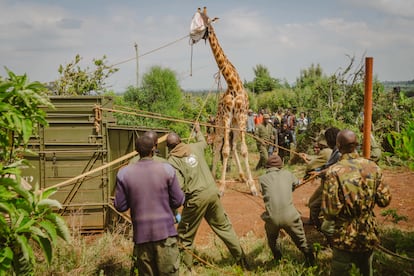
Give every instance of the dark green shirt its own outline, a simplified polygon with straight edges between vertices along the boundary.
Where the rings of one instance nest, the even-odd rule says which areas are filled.
[[[293,217],[299,217],[299,214],[293,204],[292,195],[292,191],[294,187],[298,182],[298,180],[296,176],[288,170],[272,167],[267,170],[265,174],[259,177],[260,184],[266,211],[262,216],[265,221],[269,219],[276,224],[281,224],[290,223]]]
[[[198,132],[196,137],[198,142],[189,144],[181,143],[171,150],[167,160],[177,171],[177,175],[182,189],[186,195],[186,199],[192,198],[191,196],[206,190],[211,190],[218,193],[218,189],[204,156],[204,150],[208,146],[202,133]]]
[[[261,139],[265,140],[266,141],[274,143],[275,135],[275,130],[273,126],[269,123],[265,126],[264,124],[259,124],[256,129],[255,134],[257,136]],[[259,140],[258,143],[261,143]]]

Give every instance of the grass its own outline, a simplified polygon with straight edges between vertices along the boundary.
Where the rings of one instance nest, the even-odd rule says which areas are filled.
[[[309,242],[313,245],[317,254],[317,267],[304,267],[304,258],[287,235],[282,235],[281,240],[283,259],[278,262],[273,261],[272,255],[265,239],[255,237],[252,233],[240,238],[242,246],[246,253],[250,271],[243,271],[241,267],[237,266],[222,241],[215,236],[211,237],[210,241],[207,245],[198,247],[194,253],[202,259],[202,261],[195,259],[194,272],[200,275],[328,275],[332,253],[319,233],[315,231],[310,231],[308,237]],[[120,224],[112,233],[107,232],[99,235],[87,236],[74,233],[73,244],[61,244],[55,251],[55,255],[50,267],[42,260],[36,265],[36,275],[128,275],[131,264],[132,242],[129,229]],[[414,258],[414,232],[405,232],[395,228],[381,229],[382,245],[387,248],[403,256]],[[374,263],[375,275],[414,275],[414,263],[386,254],[381,251],[376,250],[374,256]],[[182,266],[180,272],[185,270]]]
[[[203,261],[196,260],[193,268],[196,274],[201,275],[320,275],[329,275],[332,250],[326,246],[326,242],[321,234],[312,228],[306,230],[308,242],[312,244],[317,254],[317,266],[311,267],[304,267],[304,257],[294,245],[287,235],[280,235],[284,258],[279,262],[273,261],[272,254],[268,247],[265,239],[256,237],[252,233],[240,238],[240,240],[250,266],[250,271],[244,271],[236,265],[224,244],[215,235],[211,236],[208,244],[204,246],[197,246],[195,254],[200,257]],[[133,246],[130,227],[119,224],[110,231],[99,235],[81,235],[79,230],[72,229],[73,240],[72,244],[62,244],[55,250],[54,258],[50,266],[43,260],[39,260],[36,269],[36,275],[129,275],[131,263],[131,255]],[[414,232],[399,231],[397,223],[394,227],[380,228],[380,235],[384,247],[400,255],[410,258],[414,258]],[[374,275],[414,275],[414,263],[385,253],[381,251],[375,250],[373,263]],[[303,175],[305,166],[296,166],[286,165],[289,169],[294,170],[296,175]],[[252,168],[258,160],[257,154],[252,154],[249,159]],[[229,178],[236,177],[237,173],[234,164],[232,170],[229,174]],[[265,170],[253,171],[253,177],[255,178],[262,174]],[[180,270],[182,275],[185,270],[182,266]],[[351,275],[358,275],[357,270]],[[251,142],[249,147],[255,146]]]
[[[81,235],[80,232],[72,232],[73,238],[71,244],[60,244],[55,250],[53,260],[49,267],[46,262],[39,262],[36,267],[36,275],[125,275],[129,275],[129,269],[131,265],[132,242],[129,237],[123,235],[128,232],[125,225],[121,225],[111,233],[107,232],[97,235]]]

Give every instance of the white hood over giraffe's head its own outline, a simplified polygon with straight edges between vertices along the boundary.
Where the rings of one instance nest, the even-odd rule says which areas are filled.
[[[207,39],[208,35],[208,28],[212,26],[210,25],[219,19],[216,16],[214,19],[210,19],[207,15],[207,10],[205,6],[202,12],[200,8],[199,8],[197,12],[194,15],[191,22],[190,31],[190,43],[193,44],[197,43],[199,40],[203,39]]]
[[[191,23],[190,29],[190,33],[191,43],[194,44],[196,43],[204,37],[206,30],[207,32],[207,27],[202,16],[200,12],[196,12],[193,17]]]

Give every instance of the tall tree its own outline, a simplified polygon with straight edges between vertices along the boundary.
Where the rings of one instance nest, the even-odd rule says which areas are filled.
[[[100,59],[93,59],[94,70],[87,67],[83,69],[79,66],[82,59],[78,53],[74,60],[64,66],[60,64],[58,71],[60,75],[59,79],[54,82],[51,88],[56,95],[81,95],[102,94],[107,90],[106,81],[111,75],[118,71],[118,69],[106,64],[106,56],[104,56]]]
[[[346,67],[338,69],[335,73],[329,76],[325,76],[320,65],[312,65],[307,69],[301,71],[301,74],[296,83],[295,92],[297,96],[298,106],[308,108],[312,110],[314,118],[320,118],[327,123],[338,121],[348,124],[354,124],[362,109],[363,103],[363,88],[364,78],[363,63],[356,64],[355,57],[349,57],[349,62]]]
[[[154,66],[143,76],[142,87],[138,88],[130,86],[125,93],[123,99],[125,104],[135,109],[155,113],[177,117],[183,117],[181,110],[183,106],[182,92],[175,74],[172,70],[158,66]],[[137,124],[149,126],[156,126],[160,127],[165,126],[170,126],[171,122],[148,119],[143,117],[138,118],[134,116],[118,115],[118,122],[122,124]]]
[[[267,67],[263,66],[265,65],[258,64],[253,69],[255,76],[255,77],[252,82],[246,82],[244,85],[253,92],[257,94],[258,93],[271,91],[277,88],[281,88],[282,86],[279,80],[270,76],[270,73]]]
[[[182,100],[182,93],[175,73],[170,69],[166,68],[162,68],[159,66],[154,66],[143,76],[142,87],[142,91],[143,95],[140,99],[139,105],[146,110],[151,110],[154,112],[169,114],[173,113],[181,106]]]

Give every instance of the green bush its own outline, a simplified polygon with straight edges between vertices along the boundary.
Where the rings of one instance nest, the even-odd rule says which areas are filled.
[[[36,258],[33,248],[39,248],[49,264],[52,260],[53,248],[56,244],[59,237],[69,242],[69,231],[63,219],[52,210],[61,208],[60,202],[48,198],[57,191],[53,189],[42,192],[36,187],[33,191],[29,185],[23,185],[20,168],[26,163],[21,158],[28,142],[38,124],[46,125],[45,114],[38,106],[51,106],[48,98],[45,93],[45,87],[38,82],[29,83],[26,75],[19,76],[6,69],[8,73],[8,79],[0,79],[0,178],[0,275],[33,275]]]
[[[398,157],[412,170],[414,170],[414,120],[410,120],[402,129],[401,132],[391,131],[387,138],[394,151],[394,154]],[[414,118],[414,111],[412,114],[412,118]]]

